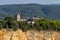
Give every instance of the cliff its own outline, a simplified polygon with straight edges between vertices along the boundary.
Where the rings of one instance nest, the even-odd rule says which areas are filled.
[[[0,30],[0,40],[60,40],[60,32],[54,31],[40,31],[34,30],[30,30],[26,32],[24,32],[21,30],[14,31],[10,30]]]

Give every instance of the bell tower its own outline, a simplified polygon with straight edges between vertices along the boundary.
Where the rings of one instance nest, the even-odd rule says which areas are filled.
[[[21,19],[21,14],[20,16],[21,10],[19,10],[18,12],[17,10],[15,17],[17,21],[20,21]]]
[[[20,15],[17,11],[16,17],[17,21],[20,21]]]

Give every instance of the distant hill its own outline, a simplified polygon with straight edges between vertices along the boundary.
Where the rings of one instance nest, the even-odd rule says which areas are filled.
[[[51,19],[60,19],[60,6],[56,5],[58,4],[54,5],[55,4],[51,5],[46,5],[34,4],[13,4],[9,5],[0,5],[0,19],[1,19],[7,16],[12,16],[16,15],[16,13],[18,10],[21,15],[21,18],[26,18],[26,16],[33,17],[43,17]]]

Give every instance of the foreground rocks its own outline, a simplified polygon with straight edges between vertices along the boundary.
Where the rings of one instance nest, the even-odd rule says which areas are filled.
[[[22,32],[22,30],[13,31],[11,30],[0,30],[0,40],[60,40],[60,32],[54,31],[41,31],[31,30],[26,32]]]

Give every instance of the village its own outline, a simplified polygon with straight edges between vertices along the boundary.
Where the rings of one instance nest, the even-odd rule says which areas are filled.
[[[29,17],[22,19],[20,14],[19,13],[18,11],[15,16],[15,17],[18,22],[23,21],[27,21],[27,23],[29,23],[34,24],[37,19],[41,19],[40,18],[34,17],[30,18],[32,17]]]

